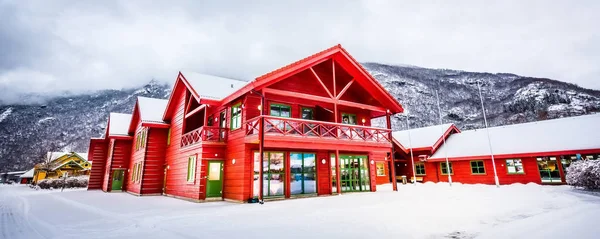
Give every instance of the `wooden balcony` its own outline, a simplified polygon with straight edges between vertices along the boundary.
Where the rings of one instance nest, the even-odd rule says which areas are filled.
[[[338,145],[355,145],[385,147],[391,147],[391,140],[389,137],[390,129],[344,124],[320,121],[308,120],[270,116],[260,116],[246,121],[245,125],[246,139],[251,138],[245,142],[257,142],[260,126],[260,118],[264,117],[265,142],[271,141],[292,142],[297,142],[301,144],[314,146],[319,144]],[[274,144],[273,142],[266,145],[271,147],[286,146],[283,144]]]
[[[181,143],[181,147],[185,147],[199,143],[208,142],[214,143],[217,142],[225,142],[227,138],[228,130],[227,128],[222,128],[215,126],[204,126],[187,133],[182,136]]]

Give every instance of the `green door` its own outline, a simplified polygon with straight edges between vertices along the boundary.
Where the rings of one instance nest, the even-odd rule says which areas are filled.
[[[222,197],[223,175],[223,161],[209,161],[208,165],[207,186],[207,197]]]
[[[340,176],[341,192],[351,192],[370,191],[370,184],[369,175],[368,160],[367,156],[359,155],[340,155]],[[335,156],[332,156],[332,160],[335,160]]]
[[[113,170],[112,186],[111,190],[122,190],[124,175],[124,170],[115,170],[114,172]]]

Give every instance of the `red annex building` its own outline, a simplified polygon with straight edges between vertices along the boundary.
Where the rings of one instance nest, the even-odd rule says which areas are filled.
[[[488,128],[499,184],[526,183],[549,184],[566,184],[565,176],[569,166],[574,160],[595,160],[600,159],[600,137],[596,132],[600,132],[600,114],[587,115]],[[417,181],[448,182],[449,172],[453,182],[491,184],[495,184],[493,167],[486,129],[460,131],[452,124],[441,125],[393,132],[394,144],[396,149],[395,162],[397,175],[405,175],[410,178],[414,177],[412,162],[415,161],[415,172]],[[409,156],[412,142],[413,161]]]
[[[179,72],[169,99],[162,100],[139,97],[132,115],[110,113],[105,138],[91,139],[89,157],[95,161],[91,172],[89,189],[101,189],[105,191],[125,191],[137,195],[152,195],[159,194],[196,201],[215,200],[245,201],[254,198],[286,198],[302,196],[328,195],[345,192],[376,191],[376,184],[389,183],[390,175],[396,174],[388,166],[392,148],[390,115],[403,112],[402,106],[340,45],[335,46],[247,82],[189,72]],[[371,126],[371,119],[385,116],[387,128]]]

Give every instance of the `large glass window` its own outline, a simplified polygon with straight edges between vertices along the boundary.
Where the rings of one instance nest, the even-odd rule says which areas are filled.
[[[485,172],[484,161],[472,161],[470,162],[472,174],[485,174]]]
[[[291,117],[291,108],[289,105],[279,104],[271,104],[270,107],[270,115],[273,116],[285,117],[287,118]]]
[[[195,156],[190,156],[188,157],[187,172],[187,182],[194,182],[195,178],[196,164],[196,156],[194,155]]]
[[[416,175],[423,175],[427,174],[425,172],[425,167],[424,163],[420,162],[419,162],[415,164],[415,170]]]
[[[450,161],[447,166],[446,162],[441,162],[443,163],[440,163],[441,170],[441,174],[443,175],[447,175],[448,173],[453,174],[453,171],[452,164]],[[449,168],[448,166],[449,164]]]
[[[285,171],[284,162],[285,160],[283,152],[264,152],[263,171],[263,196],[268,197],[283,196],[285,187]],[[254,154],[254,176],[253,193],[254,197],[258,197],[259,193],[260,185],[259,176],[260,178],[260,155],[257,151]]]
[[[314,153],[290,153],[290,169],[291,173],[290,178],[290,187],[292,195],[297,194],[307,194],[316,193],[316,158]]]
[[[538,159],[537,157],[538,168],[540,173],[541,181],[544,183],[559,183],[562,181],[561,179],[557,161],[556,157],[539,157]]]
[[[523,166],[522,161],[521,159],[507,159],[506,161],[506,165],[508,174],[524,174],[524,170]]]
[[[237,129],[241,127],[241,121],[242,123],[241,116],[241,103],[239,103],[237,104],[232,106],[231,109],[231,124],[230,126],[231,130]]]

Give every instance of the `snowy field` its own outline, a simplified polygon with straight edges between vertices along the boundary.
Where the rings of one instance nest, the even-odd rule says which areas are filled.
[[[600,196],[581,192],[566,186],[515,185],[498,187],[481,185],[453,185],[428,183],[416,185],[399,185],[399,192],[391,192],[391,185],[379,186],[377,193],[357,193],[335,196],[267,202],[263,205],[222,202],[196,203],[160,196],[138,197],[123,193],[105,193],[97,191],[73,190],[36,191],[24,186],[0,186],[0,238],[14,239],[25,238],[180,238],[347,238],[600,238]]]

